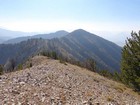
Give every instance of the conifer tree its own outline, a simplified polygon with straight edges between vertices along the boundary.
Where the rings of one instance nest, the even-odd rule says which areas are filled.
[[[122,52],[121,70],[122,76],[122,81],[129,86],[135,89],[135,90],[139,90],[140,92],[140,30],[139,33],[133,32],[131,34],[131,38],[128,38],[126,42],[126,45],[123,47]]]

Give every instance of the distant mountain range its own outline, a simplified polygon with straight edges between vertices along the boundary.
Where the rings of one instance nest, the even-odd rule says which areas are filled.
[[[39,34],[31,36],[19,37],[8,40],[2,43],[7,44],[12,44],[19,43],[23,41],[27,41],[28,39],[32,39],[39,38],[46,39],[59,38],[64,36],[68,34],[68,32],[61,30],[62,31],[58,31],[54,33],[46,34]]]
[[[37,34],[38,33],[33,32],[33,33],[22,32],[18,31],[13,31],[5,29],[0,28],[0,43],[3,43],[8,40],[13,39],[16,37],[27,36],[29,36]]]
[[[113,43],[98,36],[81,29],[79,29],[69,33],[64,31],[60,31],[52,34],[51,35],[55,36],[56,34],[57,38],[50,39],[52,38],[46,39],[42,39],[39,34],[38,36],[40,37],[35,37],[40,39],[25,39],[28,41],[23,41],[19,43],[13,44],[1,44],[0,47],[0,64],[5,64],[9,57],[10,58],[14,58],[16,62],[16,64],[22,63],[28,59],[30,57],[37,54],[42,51],[54,51],[68,58],[72,58],[79,61],[83,61],[87,59],[92,58],[96,61],[97,65],[100,69],[104,69],[112,71],[119,71],[120,69],[121,49],[122,48]],[[59,35],[59,39],[58,37]]]
[[[9,39],[11,39],[13,38],[9,36],[5,36],[0,33],[0,44],[3,43]]]
[[[35,32],[28,33],[28,32],[12,31],[4,29],[1,29],[0,27],[0,43],[8,44],[12,44],[19,43],[22,41],[25,41],[29,39],[36,38],[50,39],[55,38],[59,38],[64,36],[68,34],[68,32],[63,30],[47,34],[42,34]],[[126,37],[130,37],[130,33],[132,32],[123,32],[117,33],[119,32],[114,33],[105,31],[95,31],[95,32],[97,35],[102,37],[112,42],[113,42],[122,47],[123,45],[124,47],[125,41],[128,38]]]
[[[0,39],[0,44],[4,42],[5,41],[1,36]]]

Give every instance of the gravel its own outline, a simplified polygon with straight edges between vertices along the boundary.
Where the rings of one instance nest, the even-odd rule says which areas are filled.
[[[138,95],[130,89],[121,84],[111,80],[105,78],[101,76],[96,73],[91,72],[83,68],[69,64],[65,65],[66,64],[59,63],[59,61],[46,58],[44,60],[44,57],[40,64],[36,65],[33,65],[33,67],[18,71],[10,73],[5,74],[0,76],[0,105],[127,105],[140,105],[140,96]],[[38,56],[38,57],[33,58],[34,61],[41,62],[37,60],[43,58]]]

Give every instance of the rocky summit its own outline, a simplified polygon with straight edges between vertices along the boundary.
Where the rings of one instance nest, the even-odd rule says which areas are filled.
[[[140,105],[140,96],[136,93],[122,84],[108,79],[86,69],[73,65],[66,63],[61,63],[57,60],[53,60],[46,57],[40,56],[36,56],[26,63],[32,62],[33,66],[31,68],[27,68],[19,71],[9,73],[1,75],[0,78],[0,105]]]

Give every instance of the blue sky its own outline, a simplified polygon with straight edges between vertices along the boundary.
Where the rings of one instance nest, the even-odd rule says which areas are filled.
[[[84,29],[92,32],[97,31],[103,31],[118,32],[129,31],[133,30],[138,31],[140,27],[140,0],[0,0],[0,27],[12,30],[30,32],[50,32],[60,30],[64,30],[71,31],[75,29],[82,28]]]

